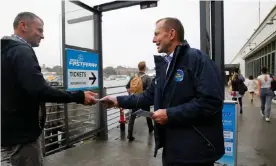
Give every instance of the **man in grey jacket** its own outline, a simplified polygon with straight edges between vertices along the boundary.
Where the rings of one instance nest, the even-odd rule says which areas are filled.
[[[141,63],[140,61],[138,65],[139,73],[138,71],[138,76],[141,77],[143,85],[143,90],[145,90],[151,85],[151,81],[152,81],[150,77],[146,74],[145,75],[146,68],[146,64],[143,60]],[[135,114],[131,114],[130,116],[128,128],[128,137],[126,137],[130,140],[128,141],[132,141],[136,138],[134,137],[133,136],[133,132],[134,124],[136,117],[136,115]],[[153,131],[153,123],[151,118],[146,118],[149,131],[149,133],[152,133]],[[130,90],[131,82],[133,78],[132,77],[126,86],[126,87],[129,93],[131,93]],[[150,111],[150,107],[144,107],[146,108],[141,108],[146,111]],[[138,110],[136,109],[132,109],[132,113],[133,113]]]
[[[76,102],[77,103],[89,105],[97,103],[94,97],[98,94],[88,91],[84,92],[80,91],[71,92],[67,91],[62,91],[49,86],[43,76],[35,53],[32,47],[38,47],[42,38],[44,40],[43,29],[44,24],[41,18],[30,12],[24,12],[18,14],[15,19],[13,24],[14,30],[14,34],[11,36],[2,38],[1,41],[1,103],[1,148],[7,153],[1,153],[1,158],[5,157],[10,160],[11,164],[14,166],[39,166],[43,165],[40,141],[39,137],[43,131],[46,115],[45,111],[40,118],[39,110],[40,104],[45,102],[64,103]]]

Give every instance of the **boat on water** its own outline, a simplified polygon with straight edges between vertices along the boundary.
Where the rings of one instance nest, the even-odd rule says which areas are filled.
[[[107,81],[116,80],[116,76],[115,75],[112,75],[108,76],[105,80]]]
[[[117,81],[124,80],[129,80],[129,76],[125,75],[117,75],[116,78]]]
[[[43,76],[47,83],[51,86],[61,86],[63,85],[63,81],[62,76],[56,74],[56,72],[42,72]]]
[[[108,81],[116,80],[119,81],[124,80],[128,80],[131,78],[129,76],[125,75],[111,75],[103,80]]]

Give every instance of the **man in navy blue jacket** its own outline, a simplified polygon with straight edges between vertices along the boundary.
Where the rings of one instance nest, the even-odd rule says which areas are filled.
[[[175,18],[164,18],[157,21],[153,42],[156,43],[158,52],[168,54],[165,57],[159,56],[154,57],[156,68],[156,78],[152,82],[151,86],[140,95],[122,96],[115,97],[107,96],[102,99],[104,104],[108,107],[114,106],[128,108],[144,107],[154,105],[155,112],[152,116],[155,122],[155,157],[158,149],[163,147],[163,153],[162,157],[164,166],[213,166],[215,161],[221,158],[224,153],[224,145],[222,119],[223,95],[224,88],[221,83],[222,79],[220,73],[212,60],[205,54],[201,51],[190,47],[188,43],[184,39],[184,29],[180,21]]]

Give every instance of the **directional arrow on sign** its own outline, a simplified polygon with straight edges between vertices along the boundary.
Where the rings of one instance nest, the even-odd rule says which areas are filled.
[[[96,79],[97,79],[93,72],[91,72],[92,77],[89,77],[89,80],[93,80],[92,81],[91,85],[93,85]]]

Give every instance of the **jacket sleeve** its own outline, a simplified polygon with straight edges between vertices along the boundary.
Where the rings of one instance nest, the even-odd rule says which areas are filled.
[[[146,107],[148,107],[154,104],[155,86],[154,80],[153,82],[152,80],[152,84],[142,93],[138,95],[133,94],[128,96],[118,96],[117,99],[119,107],[125,108],[128,109],[136,109]]]
[[[208,58],[204,58],[196,67],[196,71],[194,74],[194,79],[195,97],[187,103],[184,103],[175,107],[167,108],[168,123],[192,123],[196,120],[203,119],[207,118],[218,112],[222,110],[223,102],[223,93],[224,87],[222,87],[222,81],[221,76],[216,66],[213,61]]]
[[[30,95],[36,98],[41,102],[49,102],[66,103],[73,102],[80,103],[84,103],[84,92],[80,91],[72,92],[63,91],[52,87],[47,84],[41,72],[41,68],[40,67],[36,55],[31,47],[23,45],[21,45],[12,51],[13,56],[12,63],[16,72],[17,79],[19,83],[28,95]]]

